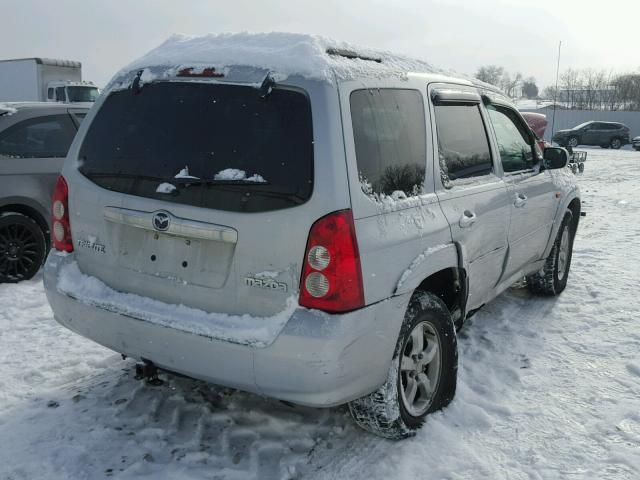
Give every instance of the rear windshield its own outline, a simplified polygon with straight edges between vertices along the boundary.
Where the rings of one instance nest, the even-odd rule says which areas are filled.
[[[275,88],[266,98],[261,98],[259,90],[250,87],[182,82],[145,84],[137,94],[127,90],[111,93],[102,106],[90,126],[80,150],[80,172],[95,183],[109,190],[166,201],[228,211],[258,212],[292,207],[308,201],[313,189],[313,142],[311,108],[307,96],[297,91]]]

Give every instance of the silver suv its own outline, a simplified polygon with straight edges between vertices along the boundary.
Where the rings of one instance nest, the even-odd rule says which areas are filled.
[[[68,105],[39,102],[25,103],[0,103],[0,282],[15,282],[33,277],[42,265],[49,247],[49,224],[52,193],[68,150],[77,131],[78,127],[89,108],[81,105]]]
[[[339,65],[336,75],[282,74],[274,68],[154,63],[119,74],[89,113],[70,151],[54,196],[53,247],[45,268],[45,288],[57,321],[78,333],[144,364],[145,376],[162,369],[303,405],[325,407],[348,403],[357,424],[390,439],[411,435],[431,412],[446,406],[455,395],[457,367],[456,326],[525,275],[532,290],[543,295],[558,295],[566,286],[580,207],[578,191],[566,169],[567,152],[560,148],[539,152],[533,134],[509,100],[492,88],[466,80],[408,71],[415,66],[396,59],[385,71],[386,57],[374,58],[352,51],[329,49],[317,58],[329,69]]]

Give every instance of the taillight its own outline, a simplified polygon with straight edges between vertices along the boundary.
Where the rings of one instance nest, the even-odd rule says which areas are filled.
[[[321,218],[312,225],[309,235],[303,265],[300,288],[299,305],[334,313],[350,311],[364,306],[364,296],[359,254],[353,218],[351,210],[341,210]]]
[[[59,251],[73,252],[73,243],[71,235],[69,215],[68,204],[68,186],[63,176],[59,176],[54,190],[52,208],[52,225],[51,234],[53,247]]]

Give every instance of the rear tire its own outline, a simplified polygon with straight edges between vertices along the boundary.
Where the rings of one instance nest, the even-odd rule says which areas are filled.
[[[416,430],[423,424],[427,415],[448,405],[455,395],[457,376],[457,343],[454,323],[447,308],[440,298],[429,292],[417,291],[409,303],[386,380],[382,386],[372,393],[349,403],[349,409],[354,420],[360,427],[382,437],[390,439],[401,439],[414,435]]]
[[[620,139],[618,138],[613,138],[610,143],[610,147],[613,149],[620,149],[622,145],[622,143]]]
[[[564,218],[559,230],[552,249],[542,269],[538,272],[527,277],[527,284],[531,292],[541,295],[550,296],[558,295],[566,288],[572,256],[573,241],[575,233],[575,230],[572,224],[573,217],[571,211],[567,210]]]
[[[0,215],[0,283],[8,282],[12,283],[30,279],[37,273],[44,261],[46,254],[46,245],[45,236],[41,228],[32,218],[17,212],[5,212]]]

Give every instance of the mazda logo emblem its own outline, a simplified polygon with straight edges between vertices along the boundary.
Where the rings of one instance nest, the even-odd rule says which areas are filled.
[[[169,228],[170,224],[170,215],[165,212],[158,212],[153,215],[152,220],[153,226],[156,230],[161,231],[165,231]]]

